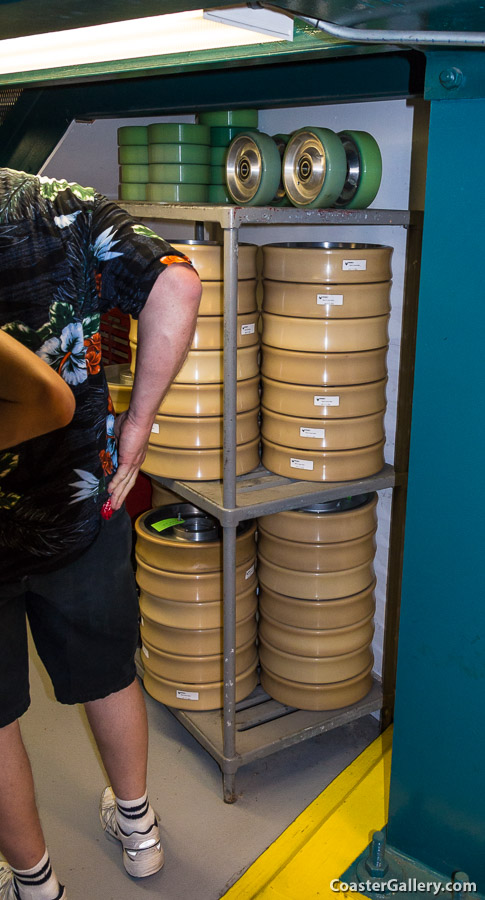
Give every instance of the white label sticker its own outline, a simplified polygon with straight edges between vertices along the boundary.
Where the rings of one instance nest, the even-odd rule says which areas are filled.
[[[245,324],[241,326],[241,334],[244,335],[249,334],[253,334],[255,331],[255,323],[251,323],[253,324]]]
[[[366,259],[344,259],[342,262],[342,271],[365,271],[367,267],[367,263]]]
[[[142,647],[142,651],[147,658],[149,658],[149,652],[145,646],[143,644]]]
[[[255,571],[255,566],[254,564],[246,571],[245,576],[245,580],[249,579],[254,573]]]
[[[344,299],[344,295],[330,294],[317,294],[316,301],[318,305],[332,305],[339,306],[343,305]]]
[[[197,701],[199,700],[199,692],[195,692],[180,690],[176,690],[176,695],[177,699]]]
[[[290,458],[290,467],[298,469],[313,470],[314,466],[313,461],[295,458]]]
[[[338,407],[340,402],[340,396],[327,396],[315,395],[313,401],[315,406],[330,407]]]
[[[313,428],[304,427],[300,427],[300,437],[309,438],[325,438],[325,429]]]
[[[160,431],[160,427],[158,423],[154,423],[151,429],[152,433],[157,433],[157,435]]]

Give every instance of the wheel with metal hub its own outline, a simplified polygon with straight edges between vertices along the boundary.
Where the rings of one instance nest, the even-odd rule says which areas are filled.
[[[347,169],[345,182],[341,193],[334,204],[336,208],[357,209],[363,209],[368,207],[376,197],[381,182],[382,172],[382,159],[379,147],[372,135],[363,131],[343,131],[338,134],[346,153]]]
[[[327,128],[305,127],[294,132],[291,136],[284,153],[282,172],[286,194],[293,205],[298,207],[327,208],[333,205],[343,190],[347,169],[346,155],[342,141],[334,132]]]
[[[281,159],[277,144],[269,135],[254,131],[249,131],[234,138],[229,147],[226,162],[226,177],[228,190],[235,203],[246,206],[261,206],[272,202],[278,191],[281,175]]]

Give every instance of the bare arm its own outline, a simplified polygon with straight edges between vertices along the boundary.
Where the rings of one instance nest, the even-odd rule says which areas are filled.
[[[75,408],[75,401],[72,391],[62,378],[41,359],[11,336],[0,330],[0,451],[29,439],[65,426],[71,421]]]
[[[152,425],[162,399],[185,358],[193,338],[201,292],[201,284],[196,272],[188,266],[176,264],[168,267],[157,278],[139,318],[138,327],[136,371],[129,409],[117,418],[115,427],[119,442],[118,450],[119,462],[118,469],[109,486],[112,509],[118,509],[134,484],[140,467],[144,459]]]

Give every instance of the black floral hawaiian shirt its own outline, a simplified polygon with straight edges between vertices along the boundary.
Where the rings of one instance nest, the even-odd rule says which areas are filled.
[[[61,567],[89,546],[100,528],[100,509],[106,497],[107,484],[117,465],[113,410],[101,361],[100,315],[115,306],[137,318],[159,273],[171,262],[189,261],[149,229],[129,217],[118,206],[90,188],[0,168],[0,326],[51,365],[71,387],[76,399],[75,417],[68,426],[0,452],[0,583],[14,582],[26,575]]]

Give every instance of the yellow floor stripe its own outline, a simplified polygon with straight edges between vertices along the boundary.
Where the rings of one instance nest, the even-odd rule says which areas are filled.
[[[330,880],[339,877],[368,844],[373,831],[382,828],[387,820],[392,739],[392,729],[390,728],[366,749],[348,768],[344,770],[262,855],[224,896],[221,900],[332,900],[343,900],[343,895],[335,893],[330,889]]]

